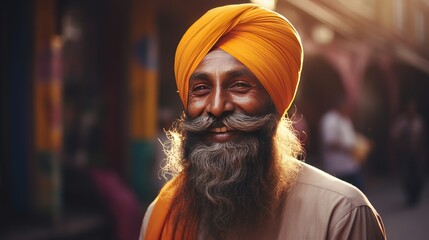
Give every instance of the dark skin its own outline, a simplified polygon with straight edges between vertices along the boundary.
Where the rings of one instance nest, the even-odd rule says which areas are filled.
[[[206,55],[191,76],[189,83],[189,90],[187,112],[188,117],[195,118],[204,115],[216,117],[222,117],[234,112],[239,112],[251,116],[259,116],[268,113],[272,108],[272,102],[271,98],[257,78],[248,68],[235,58],[221,49],[214,49]],[[234,139],[242,135],[238,132],[223,126],[219,126],[210,130],[210,132],[205,135],[203,140],[207,143],[224,142]]]

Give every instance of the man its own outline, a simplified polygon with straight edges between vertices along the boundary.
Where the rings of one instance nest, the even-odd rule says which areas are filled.
[[[294,98],[300,75],[302,62],[302,47],[298,34],[291,24],[281,15],[251,4],[225,6],[210,10],[189,28],[181,40],[176,51],[175,72],[178,90],[186,112],[169,133],[170,142],[165,144],[168,161],[167,168],[175,177],[164,186],[157,198],[149,207],[143,221],[140,239],[385,239],[385,234],[381,219],[363,194],[355,188],[296,159],[300,151],[300,144],[293,132],[290,121],[284,115]]]
[[[335,102],[333,108],[326,113],[322,117],[320,126],[321,130],[323,159],[324,161],[324,169],[328,173],[357,187],[361,190],[363,190],[363,181],[361,175],[361,168],[360,163],[354,154],[358,141],[358,135],[353,126],[353,124],[350,118],[350,108],[345,99],[342,97]]]
[[[419,203],[424,185],[425,177],[427,150],[426,127],[423,118],[418,112],[417,103],[414,99],[409,99],[406,103],[402,113],[396,118],[392,125],[391,134],[394,152],[400,166],[403,188],[403,192],[405,196],[406,204],[410,207],[414,207]]]

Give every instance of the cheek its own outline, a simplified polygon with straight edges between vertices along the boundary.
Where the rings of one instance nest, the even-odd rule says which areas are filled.
[[[202,100],[194,101],[190,99],[189,98],[188,103],[187,110],[186,110],[188,117],[193,118],[195,118],[201,115],[202,114],[204,109],[205,109],[206,103],[206,102]]]
[[[240,99],[240,101],[237,101],[237,104],[246,114],[251,115],[263,115],[271,112],[272,110],[272,102],[270,98],[265,96],[259,96],[257,97],[252,97],[244,99]]]

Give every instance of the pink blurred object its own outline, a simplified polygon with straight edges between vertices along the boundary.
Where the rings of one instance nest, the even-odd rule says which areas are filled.
[[[121,180],[114,172],[106,170],[96,169],[92,169],[90,173],[100,194],[104,198],[111,213],[114,218],[116,236],[118,240],[123,240],[138,239],[140,229],[140,225],[142,217],[142,209],[135,195]]]

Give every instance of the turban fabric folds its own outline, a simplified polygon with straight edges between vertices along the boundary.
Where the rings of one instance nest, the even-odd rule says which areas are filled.
[[[189,81],[192,74],[202,60],[213,47],[218,47],[233,56],[248,68],[259,80],[273,100],[278,113],[282,115],[289,107],[295,96],[300,77],[303,57],[303,52],[300,37],[289,21],[279,14],[253,4],[238,4],[236,5],[229,5],[212,9],[205,14],[192,25],[183,36],[177,48],[174,67],[176,82],[183,105],[187,108]]]

